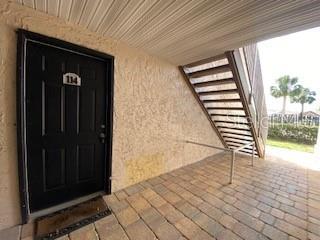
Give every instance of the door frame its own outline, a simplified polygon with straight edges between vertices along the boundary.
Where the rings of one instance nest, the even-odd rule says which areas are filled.
[[[114,81],[114,58],[113,56],[61,40],[25,30],[21,29],[17,29],[17,74],[16,78],[17,82],[16,89],[17,127],[17,142],[19,186],[22,223],[27,223],[30,217],[29,201],[28,194],[27,158],[26,124],[26,103],[25,99],[26,95],[26,50],[27,42],[29,41],[51,46],[71,52],[87,56],[104,61],[106,65],[106,100],[106,127],[106,134],[107,138],[105,142],[105,164],[104,181],[105,183],[104,190],[106,194],[111,194],[112,159],[112,147],[113,125],[113,103]]]

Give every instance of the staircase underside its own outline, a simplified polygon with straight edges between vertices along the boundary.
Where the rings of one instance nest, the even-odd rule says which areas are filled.
[[[254,141],[254,135],[249,115],[245,108],[245,103],[241,91],[241,84],[235,74],[234,66],[230,64],[230,53],[227,53],[180,67],[180,68],[187,82],[201,106],[225,147],[232,149],[234,149]],[[252,146],[239,150],[244,153],[252,153]],[[256,149],[255,151],[255,155],[260,155]]]

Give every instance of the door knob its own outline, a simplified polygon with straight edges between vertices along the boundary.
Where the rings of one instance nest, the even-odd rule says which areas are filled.
[[[106,136],[105,133],[100,133],[99,136],[101,142],[104,143],[105,141]]]

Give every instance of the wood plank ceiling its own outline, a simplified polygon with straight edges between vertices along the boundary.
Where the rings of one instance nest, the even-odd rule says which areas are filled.
[[[17,2],[40,11],[56,16],[80,25],[100,34],[119,40],[157,56],[177,65],[183,65],[220,54],[226,51],[240,47],[249,43],[320,25],[320,0],[301,0],[297,1],[287,0],[276,1],[256,0],[230,0],[226,1],[216,0],[16,0]]]

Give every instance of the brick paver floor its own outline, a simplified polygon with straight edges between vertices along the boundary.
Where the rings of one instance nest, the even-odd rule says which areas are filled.
[[[235,239],[272,239],[276,240],[289,239],[308,239],[313,240],[320,239],[320,172],[306,169],[288,162],[271,159],[262,160],[256,158],[254,166],[250,166],[250,157],[237,155],[234,181],[232,185],[228,184],[229,178],[230,154],[220,154],[201,161],[134,185],[104,198],[112,210],[113,214],[94,223],[78,230],[60,239],[96,239],[109,240],[128,239],[139,240],[158,239],[162,240],[195,239],[203,240],[208,239],[230,240]]]

